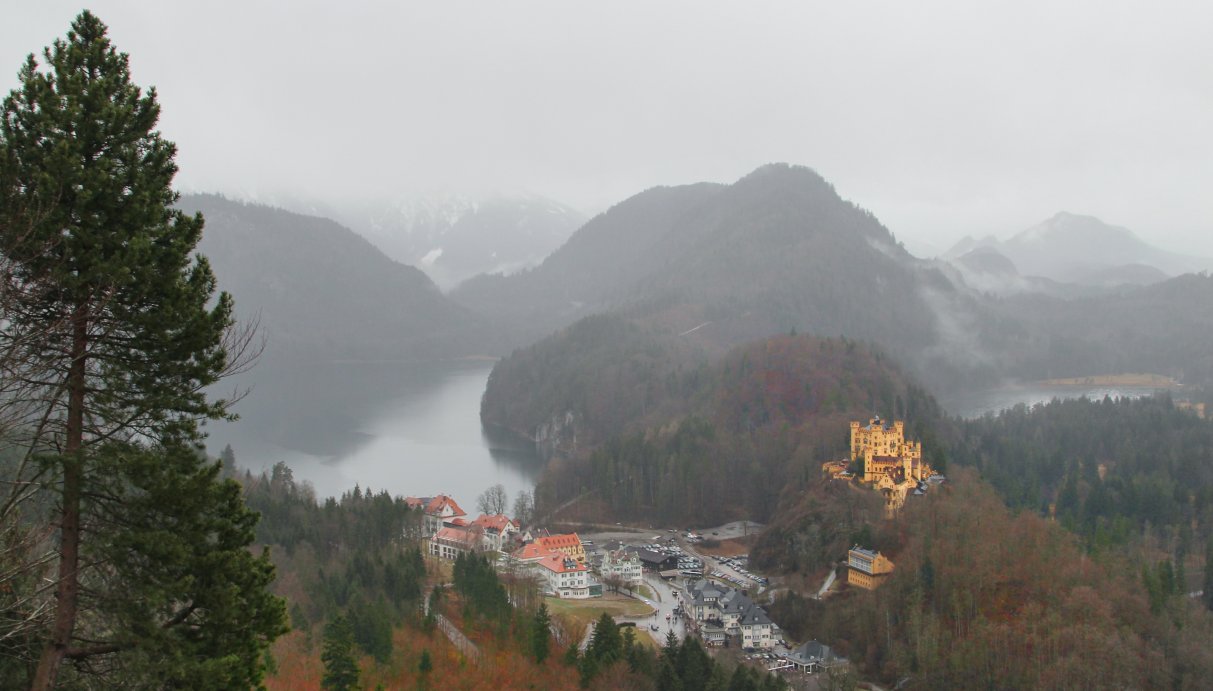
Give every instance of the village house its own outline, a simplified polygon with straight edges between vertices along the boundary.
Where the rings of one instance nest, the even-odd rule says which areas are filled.
[[[705,643],[711,645],[722,644],[729,638],[735,639],[743,648],[772,649],[778,639],[778,628],[771,620],[763,608],[757,605],[742,591],[720,585],[706,578],[692,583],[688,590],[690,600],[688,611],[702,627]],[[726,638],[722,639],[717,632],[722,632]],[[709,631],[713,634],[709,639]]]
[[[545,580],[548,591],[563,599],[584,599],[593,596],[588,567],[563,553],[555,551],[550,551],[536,562],[538,570]],[[596,593],[601,596],[601,585]]]
[[[576,533],[568,534],[547,535],[536,537],[533,543],[544,549],[558,551],[568,556],[584,566],[586,562],[586,556],[583,545]]]
[[[451,497],[444,495],[439,495],[435,497],[406,497],[405,502],[411,508],[420,508],[424,510],[423,527],[424,534],[431,536],[437,533],[439,529],[447,525],[455,525],[456,518],[461,520],[466,514]]]
[[[590,577],[589,568],[584,561],[579,561],[564,551],[544,545],[541,538],[523,546],[513,556],[518,562],[530,566],[545,585],[545,590],[560,598],[577,599],[602,596],[602,586]],[[561,540],[553,543],[571,550],[570,540]],[[576,544],[580,546],[579,539]]]
[[[848,584],[857,587],[870,590],[874,589],[880,585],[894,569],[893,563],[881,554],[855,545],[848,553]]]
[[[823,671],[835,665],[846,664],[847,660],[839,656],[829,647],[815,640],[811,640],[793,650],[785,659],[799,671],[806,673],[814,673]]]
[[[764,609],[756,605],[752,605],[745,612],[739,620],[739,625],[742,647],[746,649],[768,649],[773,648],[777,639],[775,626],[766,613]]]
[[[467,526],[442,526],[428,541],[428,554],[442,559],[455,560],[460,554],[467,554],[479,551],[480,545],[480,530]]]
[[[629,586],[635,586],[643,583],[643,568],[640,560],[636,553],[623,550],[614,550],[606,552],[599,570],[605,580],[616,576],[623,583]]]
[[[511,519],[503,514],[491,515],[482,514],[469,524],[480,531],[481,550],[506,552],[520,531],[517,521]]]
[[[627,549],[636,554],[643,568],[657,572],[661,572],[678,569],[679,559],[678,555],[664,552],[660,552],[644,548],[630,547]]]

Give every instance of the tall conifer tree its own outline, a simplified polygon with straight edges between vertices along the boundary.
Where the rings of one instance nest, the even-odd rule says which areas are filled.
[[[160,112],[153,89],[145,93],[131,82],[128,58],[111,46],[105,25],[87,10],[76,18],[67,36],[44,51],[41,66],[32,54],[19,72],[20,86],[4,100],[0,121],[0,346],[10,426],[27,452],[16,488],[53,493],[51,597],[45,599],[41,649],[30,686],[43,690],[71,681],[60,676],[69,660],[72,675],[107,673],[111,684],[173,686],[196,684],[200,676],[217,687],[246,687],[260,680],[262,649],[285,627],[282,603],[264,592],[273,574],[267,557],[247,553],[256,517],[244,508],[237,486],[218,481],[218,469],[200,456],[198,421],[227,415],[226,401],[208,401],[202,390],[231,367],[232,301],[225,292],[215,296],[215,279],[205,259],[194,254],[203,219],[174,210],[175,147],[154,129]],[[4,506],[22,503],[23,496],[11,495]]]

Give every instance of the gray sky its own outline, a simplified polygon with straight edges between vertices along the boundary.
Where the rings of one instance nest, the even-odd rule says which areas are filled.
[[[180,187],[199,191],[314,196],[325,200],[406,195],[421,190],[526,189],[594,212],[652,185],[734,180],[767,161],[785,161],[815,167],[847,198],[872,211],[898,236],[944,247],[964,234],[1010,235],[1062,210],[1097,215],[1169,249],[1213,256],[1213,2],[1013,1],[1009,2],[596,2],[246,2],[92,2],[118,48],[130,54],[136,82],[159,89],[164,134],[179,145]],[[12,89],[22,59],[65,33],[80,5],[42,0],[6,6],[0,26],[0,88]]]

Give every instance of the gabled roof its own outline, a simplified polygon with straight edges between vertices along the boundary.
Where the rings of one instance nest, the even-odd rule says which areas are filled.
[[[845,658],[840,657],[829,647],[815,640],[810,640],[788,654],[788,659],[801,664],[818,663],[827,663],[837,661],[845,661]]]
[[[441,514],[444,508],[449,506],[452,511],[451,516],[465,516],[466,514],[458,505],[453,498],[446,495],[440,495],[431,498],[425,509],[425,513],[432,515],[437,515]]]
[[[634,552],[620,549],[618,550],[608,550],[605,555],[604,561],[609,561],[613,563],[620,563],[629,562],[627,563],[639,562],[639,556]]]
[[[532,542],[524,546],[513,555],[521,561],[532,561],[540,559],[553,551],[545,548],[537,542]]]
[[[550,552],[538,561],[539,565],[555,573],[566,573],[587,571],[588,567],[560,552]]]
[[[756,605],[751,605],[744,613],[739,622],[741,626],[768,625],[772,623],[764,609]]]
[[[741,613],[754,606],[754,603],[749,598],[739,591],[735,590],[729,590],[721,600],[721,608],[723,613]]]
[[[471,523],[473,525],[502,534],[510,526],[517,528],[516,522],[512,520],[503,514],[490,515],[482,514]]]
[[[432,498],[428,497],[406,497],[405,502],[408,507],[412,509],[423,508],[429,505]]]

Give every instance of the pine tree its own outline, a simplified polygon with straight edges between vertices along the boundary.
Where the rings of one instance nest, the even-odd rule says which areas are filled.
[[[531,645],[532,653],[537,663],[542,664],[550,654],[550,617],[545,603],[541,603],[532,621],[531,634]]]
[[[321,659],[324,665],[324,674],[322,680],[322,688],[334,691],[345,691],[357,688],[359,672],[353,653],[354,640],[351,628],[344,616],[338,616],[326,625]]]
[[[175,148],[154,130],[160,112],[153,90],[145,94],[131,82],[127,56],[112,48],[105,25],[87,10],[76,18],[67,36],[43,52],[44,68],[30,55],[19,74],[20,86],[4,100],[0,121],[0,337],[0,370],[13,441],[27,449],[18,477],[7,503],[20,504],[33,492],[53,492],[55,540],[50,541],[53,591],[46,600],[47,619],[36,622],[43,645],[30,686],[41,690],[74,682],[61,676],[67,659],[73,675],[109,674],[103,684],[173,686],[201,674],[219,686],[255,686],[262,674],[261,652],[286,626],[282,602],[264,593],[273,573],[267,557],[248,555],[255,515],[244,509],[237,485],[218,481],[218,467],[200,454],[198,420],[226,416],[226,401],[208,401],[202,389],[243,362],[232,340],[232,301],[226,294],[214,295],[216,281],[205,259],[193,255],[203,223],[172,208]]]
[[[419,660],[418,669],[420,677],[419,682],[419,688],[423,689],[428,688],[429,676],[433,668],[432,660],[428,649],[423,649]]]

